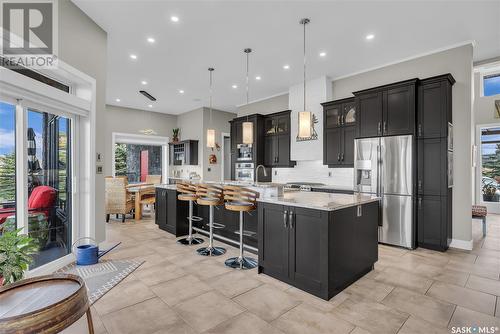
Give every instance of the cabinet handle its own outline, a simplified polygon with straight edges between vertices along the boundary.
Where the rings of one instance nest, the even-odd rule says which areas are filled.
[[[344,161],[344,153],[342,153],[341,156],[341,161]]]
[[[340,125],[341,125],[341,117],[339,114],[337,117],[337,124]]]
[[[381,135],[381,123],[379,120],[378,125],[378,131],[377,129],[379,135],[380,133]]]
[[[422,125],[420,124],[418,124],[418,136],[421,137],[422,135]]]
[[[387,132],[387,123],[388,122],[384,121],[383,126],[383,131],[385,135]]]
[[[422,181],[420,180],[418,180],[418,190],[421,191],[422,189]]]
[[[340,161],[340,153],[338,153],[338,156],[337,161]]]
[[[294,227],[294,214],[291,210],[289,213],[289,224],[291,229],[295,228]]]
[[[342,125],[346,124],[345,123],[345,118],[346,118],[344,114],[342,117]]]
[[[287,221],[288,211],[286,210],[284,210],[283,217],[283,224],[284,228],[287,228]]]
[[[363,206],[359,205],[357,207],[357,217],[361,217],[362,215],[362,207]]]
[[[418,209],[420,210],[422,206],[422,199],[420,196],[418,199]]]

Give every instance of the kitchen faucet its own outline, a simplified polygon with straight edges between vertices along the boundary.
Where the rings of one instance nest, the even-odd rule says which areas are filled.
[[[255,173],[256,183],[258,183],[258,170],[261,166],[263,168],[264,176],[267,177],[267,173],[266,168],[262,165],[258,165],[255,170]]]

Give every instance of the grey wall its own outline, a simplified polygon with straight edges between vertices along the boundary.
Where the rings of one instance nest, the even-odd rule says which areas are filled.
[[[343,79],[333,81],[333,100],[352,96],[351,92],[416,77],[423,79],[424,78],[447,73],[451,73],[457,81],[453,88],[453,114],[454,134],[454,175],[453,202],[453,240],[472,241],[472,231],[470,213],[473,200],[473,175],[471,165],[471,147],[473,140],[472,88],[472,63],[473,49],[472,45],[467,45],[396,64]]]
[[[152,129],[156,132],[158,136],[167,137],[171,138],[172,133],[172,129],[176,127],[177,117],[172,115],[164,114],[155,112],[143,111],[135,109],[106,105],[105,117],[104,124],[104,143],[100,147],[103,152],[104,170],[104,175],[112,175],[112,162],[111,160],[113,147],[112,146],[112,132],[135,134],[140,134],[139,130],[146,129]]]
[[[289,109],[289,94],[285,92],[285,94],[277,96],[271,97],[271,98],[241,106],[237,108],[237,116],[243,116],[257,113],[264,114],[269,114]]]
[[[221,133],[230,133],[230,126],[229,121],[236,117],[236,114],[213,109],[212,116],[212,120],[210,123],[210,111],[208,108],[204,108],[203,125],[203,134],[205,134],[207,129],[210,128],[215,129],[215,142],[222,148],[223,143]],[[203,148],[203,158],[202,162],[203,174],[203,179],[209,181],[219,181],[223,172],[221,168],[222,158],[223,160],[222,151],[220,151],[206,147],[206,141],[204,141]],[[213,153],[217,158],[217,164],[209,164],[208,159],[209,155]]]
[[[103,147],[105,140],[104,132],[105,106],[107,62],[107,34],[69,0],[58,0],[58,6],[59,38],[58,42],[59,48],[59,57],[62,61],[96,79],[97,86],[96,99],[96,148]],[[105,237],[104,206],[104,174],[97,174],[95,180],[95,220],[96,224],[95,229],[96,237],[97,241],[102,241]]]

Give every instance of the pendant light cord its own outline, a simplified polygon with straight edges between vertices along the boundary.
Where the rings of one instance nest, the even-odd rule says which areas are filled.
[[[247,48],[243,50],[246,54],[246,103],[247,107],[249,103],[249,55],[252,51],[252,49],[251,48]],[[247,114],[247,122],[249,121],[248,112]]]
[[[209,125],[213,124],[212,123],[212,97],[213,93],[212,86],[212,73],[214,70],[214,68],[209,68],[210,78],[210,97],[209,101],[210,109],[210,116]]]
[[[303,56],[304,54],[303,65],[304,70],[303,77],[303,99],[304,107],[303,109],[305,112],[306,108],[306,24],[310,23],[309,22],[309,19],[304,19],[301,21],[303,25]]]

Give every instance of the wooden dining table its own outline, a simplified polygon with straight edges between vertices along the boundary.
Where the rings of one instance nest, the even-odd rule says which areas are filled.
[[[136,183],[134,184],[130,184],[126,187],[128,192],[134,194],[135,198],[135,220],[142,220],[142,207],[141,200],[144,195],[155,195],[155,188],[154,184],[148,183]]]

